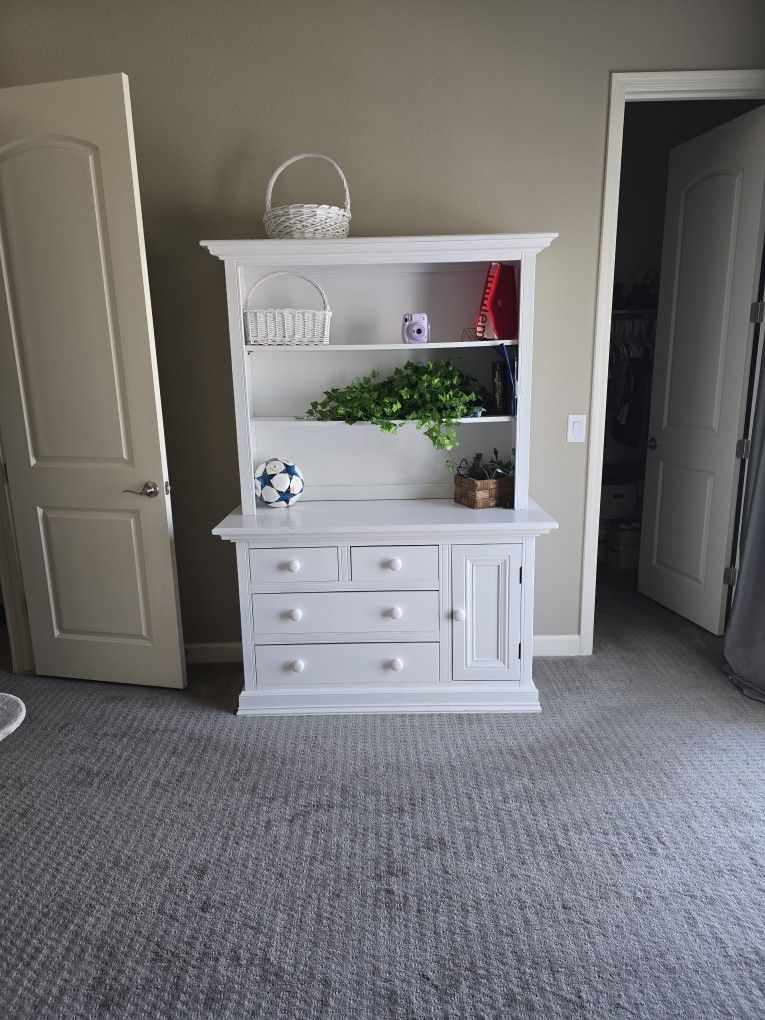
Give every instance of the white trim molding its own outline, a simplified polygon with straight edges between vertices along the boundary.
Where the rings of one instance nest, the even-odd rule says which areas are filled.
[[[538,254],[552,243],[558,233],[441,235],[414,237],[382,237],[304,240],[207,240],[198,242],[221,260],[236,260],[243,265],[251,263],[261,266],[330,265],[372,265],[442,262],[520,260],[524,254]]]
[[[4,463],[2,445],[0,441],[0,593],[4,607],[10,650],[12,672],[18,674],[34,674],[34,658],[22,576],[10,501],[10,495]]]
[[[189,643],[185,644],[186,663],[191,664],[212,664],[241,663],[243,658],[241,642],[209,642],[207,643]]]
[[[765,70],[714,70],[706,71],[612,73],[611,80],[596,303],[586,487],[580,614],[581,654],[592,654],[593,642],[600,496],[602,471],[612,298],[625,106],[630,101],[726,100],[765,99]]]
[[[576,634],[547,635],[534,635],[533,646],[534,657],[555,657],[578,656],[582,653],[580,635]]]

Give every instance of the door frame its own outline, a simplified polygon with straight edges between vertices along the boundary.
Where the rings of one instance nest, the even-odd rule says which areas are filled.
[[[34,674],[34,662],[25,597],[10,501],[10,493],[3,452],[2,435],[0,435],[0,590],[4,607],[11,655],[11,668],[14,673]]]
[[[726,70],[647,72],[615,72],[611,74],[596,300],[590,407],[590,419],[585,496],[585,512],[580,605],[580,654],[592,654],[593,646],[599,520],[609,356],[611,316],[625,107],[627,102],[649,101],[765,99],[765,69],[759,70]]]

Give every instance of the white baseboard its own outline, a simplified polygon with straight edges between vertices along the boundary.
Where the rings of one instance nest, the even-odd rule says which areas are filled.
[[[238,663],[242,661],[242,649],[240,642],[214,642],[212,643],[193,643],[185,645],[187,663],[194,664]],[[565,634],[561,635],[534,635],[534,655],[547,657],[560,656],[577,656],[582,654],[580,638],[579,634]]]
[[[535,656],[553,657],[558,656],[577,656],[582,654],[580,635],[576,634],[562,634],[558,635],[535,635],[533,647]]]
[[[242,662],[242,647],[240,642],[212,642],[208,643],[190,643],[185,645],[186,662],[192,664],[208,664],[237,663]]]

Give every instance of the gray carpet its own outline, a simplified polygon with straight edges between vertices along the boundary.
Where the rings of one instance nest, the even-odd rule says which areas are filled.
[[[187,693],[0,675],[0,687],[24,698],[28,719],[0,748],[0,1014],[9,1020],[128,1018],[281,1018],[411,1018],[568,1020],[572,1018],[763,1018],[765,706],[743,698],[719,672],[717,642],[646,600],[611,590],[604,595],[595,657],[538,661],[537,671],[546,712],[540,716],[394,716],[239,720],[229,714],[239,682],[235,669],[199,671]]]

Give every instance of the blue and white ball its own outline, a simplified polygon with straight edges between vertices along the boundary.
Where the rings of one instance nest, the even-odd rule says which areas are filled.
[[[256,468],[254,481],[256,496],[264,503],[270,507],[277,508],[284,508],[290,506],[298,500],[304,489],[304,482],[301,472],[295,463],[279,459],[270,459]]]

